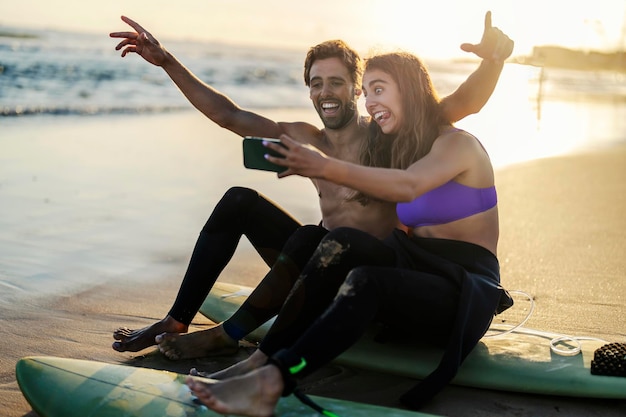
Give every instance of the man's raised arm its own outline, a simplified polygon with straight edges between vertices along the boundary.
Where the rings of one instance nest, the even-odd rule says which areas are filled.
[[[134,29],[134,31],[111,32],[110,37],[123,39],[116,47],[116,50],[122,50],[122,58],[129,53],[136,53],[150,63],[163,68],[172,80],[191,103],[196,108],[219,126],[228,129],[241,136],[252,135],[270,137],[278,137],[283,131],[278,123],[257,114],[242,109],[229,98],[198,78],[159,43],[157,39],[140,25],[128,17],[122,16],[122,20]]]

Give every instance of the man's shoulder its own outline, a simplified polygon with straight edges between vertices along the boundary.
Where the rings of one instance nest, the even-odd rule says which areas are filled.
[[[324,132],[317,127],[307,122],[285,122],[280,124],[283,132],[295,140],[302,143],[310,143],[314,144],[320,141],[324,136]]]

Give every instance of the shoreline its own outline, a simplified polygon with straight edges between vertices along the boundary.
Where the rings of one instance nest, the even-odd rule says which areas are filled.
[[[273,177],[235,167],[228,170],[207,161],[240,159],[240,145],[228,139],[215,143],[228,135],[207,124],[203,117],[191,113],[158,118],[158,132],[145,139],[138,134],[157,117],[134,120],[100,119],[74,127],[60,121],[57,129],[30,127],[5,154],[8,162],[0,171],[0,195],[11,197],[11,205],[2,207],[8,215],[2,228],[9,233],[0,239],[0,248],[5,253],[1,274],[7,277],[16,273],[50,280],[67,279],[88,285],[77,292],[39,293],[47,285],[36,281],[15,291],[20,297],[0,303],[0,408],[6,417],[36,417],[15,382],[15,361],[27,355],[49,355],[127,364],[186,373],[192,366],[205,370],[219,369],[250,352],[243,348],[237,357],[171,362],[149,349],[136,353],[121,353],[111,350],[112,331],[119,326],[140,327],[162,318],[173,301],[196,237],[216,201],[230,185],[245,185],[262,191],[306,223],[318,220],[313,188],[297,179],[277,181]],[[626,313],[626,260],[623,249],[626,239],[626,144],[620,143],[608,147],[516,163],[496,170],[501,226],[499,253],[504,288],[524,290],[534,297],[538,307],[526,326],[535,329],[626,342],[626,329],[618,327]],[[449,386],[422,411],[454,417],[472,415],[479,416],[623,416],[624,401],[595,400],[516,394]],[[310,382],[311,393],[393,406],[398,393],[409,388],[415,381],[331,365],[327,366]],[[220,280],[254,285],[266,268],[244,243]],[[198,314],[189,331],[200,330],[212,323]],[[168,139],[175,133],[183,136],[174,148]],[[302,115],[298,109],[294,114],[315,120],[314,111]],[[22,159],[36,151],[42,150],[31,159]]]

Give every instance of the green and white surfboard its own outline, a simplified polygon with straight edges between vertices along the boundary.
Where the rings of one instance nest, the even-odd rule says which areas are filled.
[[[502,336],[483,338],[465,361],[452,383],[458,385],[504,391],[576,397],[619,399],[626,399],[626,377],[592,375],[590,371],[590,364],[594,356],[594,351],[606,342],[595,340],[581,340],[580,352],[572,356],[565,356],[553,352],[550,345],[551,339],[561,335],[525,329]],[[367,334],[354,346],[337,358],[336,362],[361,368],[418,379],[422,379],[434,370],[443,354],[442,350],[424,345],[398,344],[390,343],[380,344]],[[200,310],[203,315],[218,323],[231,316],[252,291],[251,287],[217,282]],[[251,341],[259,341],[271,326],[269,322],[249,336]]]
[[[221,415],[195,403],[189,390],[185,383],[186,375],[165,371],[92,361],[42,356],[20,358],[16,365],[17,381],[24,396],[36,413],[41,417],[214,417]],[[339,417],[369,417],[374,416],[397,417],[437,417],[432,415],[391,408],[320,397],[310,396],[315,402]],[[276,416],[289,417],[317,417],[321,415],[292,396],[280,399],[276,411]]]

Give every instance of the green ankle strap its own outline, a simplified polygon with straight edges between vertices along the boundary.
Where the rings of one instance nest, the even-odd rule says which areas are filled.
[[[308,366],[305,359],[296,355],[285,349],[283,349],[268,359],[268,364],[272,364],[280,370],[284,383],[284,387],[282,396],[287,396],[293,393],[302,403],[310,407],[321,414],[328,417],[340,417],[335,414],[327,410],[320,406],[299,390],[297,388],[297,382],[295,376]]]

